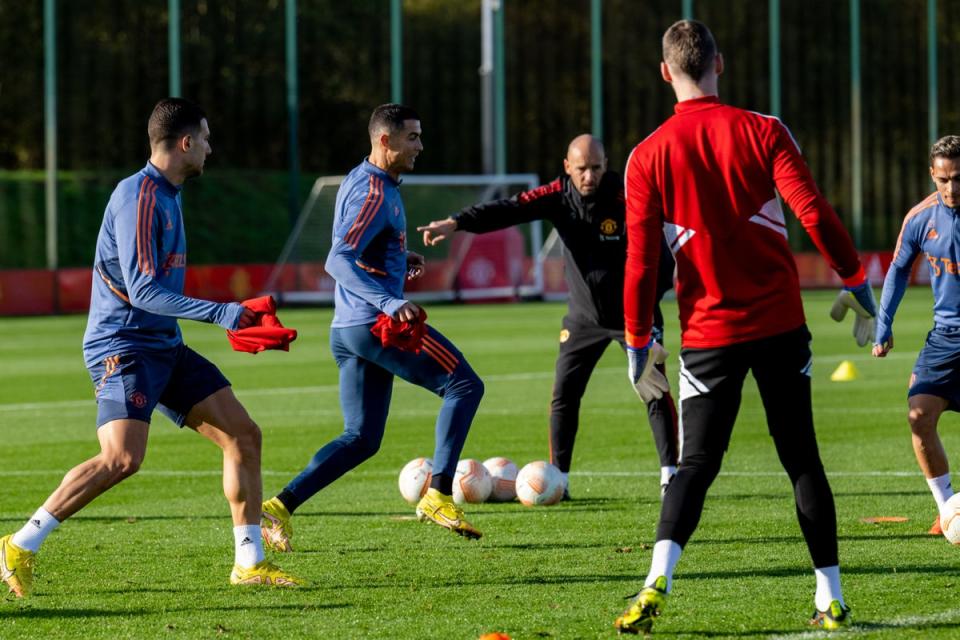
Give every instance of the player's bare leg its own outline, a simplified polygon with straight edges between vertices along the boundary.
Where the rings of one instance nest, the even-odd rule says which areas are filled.
[[[300,579],[283,572],[264,559],[260,527],[262,491],[260,463],[262,436],[259,428],[236,398],[231,387],[224,387],[195,405],[188,414],[185,424],[216,444],[223,451],[223,491],[231,507],[236,543],[236,560],[231,577],[232,584],[265,584],[277,586],[295,586],[302,583]]]
[[[911,429],[914,453],[939,509],[953,493],[950,478],[948,459],[937,430],[938,422],[949,401],[941,397],[927,394],[918,394],[910,397],[908,419]],[[928,533],[939,536],[942,531],[938,514]]]
[[[149,424],[138,420],[122,419],[105,423],[97,431],[101,449],[100,453],[70,470],[44,504],[19,532],[0,538],[0,577],[17,597],[27,596],[32,589],[34,556],[49,533],[64,520],[74,514],[110,488],[138,470],[145,454]]]
[[[935,478],[949,473],[949,463],[943,446],[937,431],[937,427],[940,416],[947,407],[948,403],[946,399],[936,396],[924,394],[917,394],[909,398],[909,411],[908,418],[912,434],[912,442],[917,461],[926,478]]]
[[[42,506],[60,522],[71,516],[112,487],[137,472],[145,456],[149,429],[149,424],[140,420],[120,419],[106,423],[98,428],[97,433],[101,448],[101,453],[70,470],[64,477],[61,483]]]

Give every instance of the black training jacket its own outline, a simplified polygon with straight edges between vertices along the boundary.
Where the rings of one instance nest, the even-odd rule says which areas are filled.
[[[602,177],[599,187],[593,195],[585,197],[578,192],[566,174],[549,183],[506,199],[492,201],[465,208],[454,216],[458,229],[475,233],[484,233],[539,219],[548,220],[555,226],[564,246],[565,274],[570,294],[568,316],[573,320],[619,331],[624,327],[623,302],[624,269],[626,260],[625,205],[622,177],[608,170]],[[673,285],[674,258],[664,243],[661,248],[658,281],[657,301]]]

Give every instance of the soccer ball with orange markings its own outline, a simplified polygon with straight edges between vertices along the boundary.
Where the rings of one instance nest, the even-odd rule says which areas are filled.
[[[492,489],[492,480],[489,473],[482,463],[474,459],[461,459],[457,466],[453,482],[453,499],[457,504],[472,503],[482,503],[490,496]]]
[[[511,461],[504,457],[494,457],[485,460],[483,464],[489,473],[492,479],[493,487],[489,499],[490,501],[505,502],[516,499],[516,479],[518,472],[517,466]]]
[[[410,461],[403,468],[400,473],[398,482],[401,495],[409,503],[415,506],[428,489],[432,476],[432,459],[420,457]]]
[[[960,545],[960,494],[954,494],[951,498],[946,501],[940,511],[940,522],[943,534],[953,545]]]
[[[564,488],[564,481],[561,471],[555,466],[544,461],[534,461],[521,468],[516,479],[516,493],[520,502],[527,506],[550,505],[556,504],[562,499]]]

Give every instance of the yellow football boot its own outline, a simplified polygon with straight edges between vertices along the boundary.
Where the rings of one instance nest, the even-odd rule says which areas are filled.
[[[293,535],[291,520],[291,515],[285,506],[278,498],[274,497],[262,503],[261,529],[264,546],[268,549],[278,552],[288,552],[292,551],[291,539]]]
[[[21,548],[12,543],[12,534],[0,539],[0,577],[9,587],[10,591],[20,598],[26,597],[31,592],[33,584],[33,568],[35,553]]]
[[[851,625],[852,623],[850,608],[842,605],[838,600],[833,600],[826,611],[815,610],[809,622],[810,625],[819,627],[827,631],[837,630]]]
[[[307,584],[304,580],[286,572],[270,562],[264,560],[252,567],[247,568],[234,565],[230,578],[230,583],[234,585],[258,585],[280,587],[295,587]]]
[[[660,615],[665,605],[667,597],[667,580],[666,576],[660,576],[655,581],[653,585],[644,587],[634,598],[629,607],[614,621],[614,626],[619,633],[637,634],[642,632],[646,635],[650,634],[654,619]]]
[[[419,502],[416,508],[416,514],[421,521],[429,521],[441,526],[469,539],[479,539],[483,534],[466,520],[464,514],[460,507],[454,503],[451,496],[443,494],[431,487]]]

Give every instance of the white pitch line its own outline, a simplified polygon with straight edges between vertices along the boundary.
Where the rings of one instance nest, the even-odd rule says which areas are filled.
[[[82,400],[63,400],[20,403],[0,403],[0,412],[13,412],[78,408],[95,407],[95,401],[92,397]],[[337,384],[326,385],[248,389],[235,389],[238,398],[284,395],[301,395],[337,391],[339,387]],[[484,382],[505,382],[522,380],[553,379],[554,371],[542,371],[489,375],[484,377]],[[610,367],[595,369],[596,372],[620,371]]]
[[[952,609],[936,613],[924,615],[900,617],[885,621],[870,622],[859,625],[855,623],[849,628],[837,634],[825,631],[807,631],[769,636],[767,640],[798,640],[828,638],[845,638],[855,635],[880,632],[888,629],[903,628],[909,628],[924,624],[948,622],[960,619],[960,609]]]
[[[142,469],[136,475],[142,476],[184,477],[193,476],[219,476],[223,473],[218,469],[185,470]],[[917,471],[839,471],[826,473],[830,477],[919,477],[921,472]],[[660,477],[660,471],[572,471],[570,475],[580,477]],[[0,477],[18,477],[63,475],[67,469],[32,469],[20,470],[0,469]],[[785,471],[721,471],[720,476],[737,477],[785,477]],[[397,472],[381,470],[379,471],[353,471],[352,475],[366,477],[393,477]],[[263,470],[261,475],[282,476],[296,474],[300,470]]]

